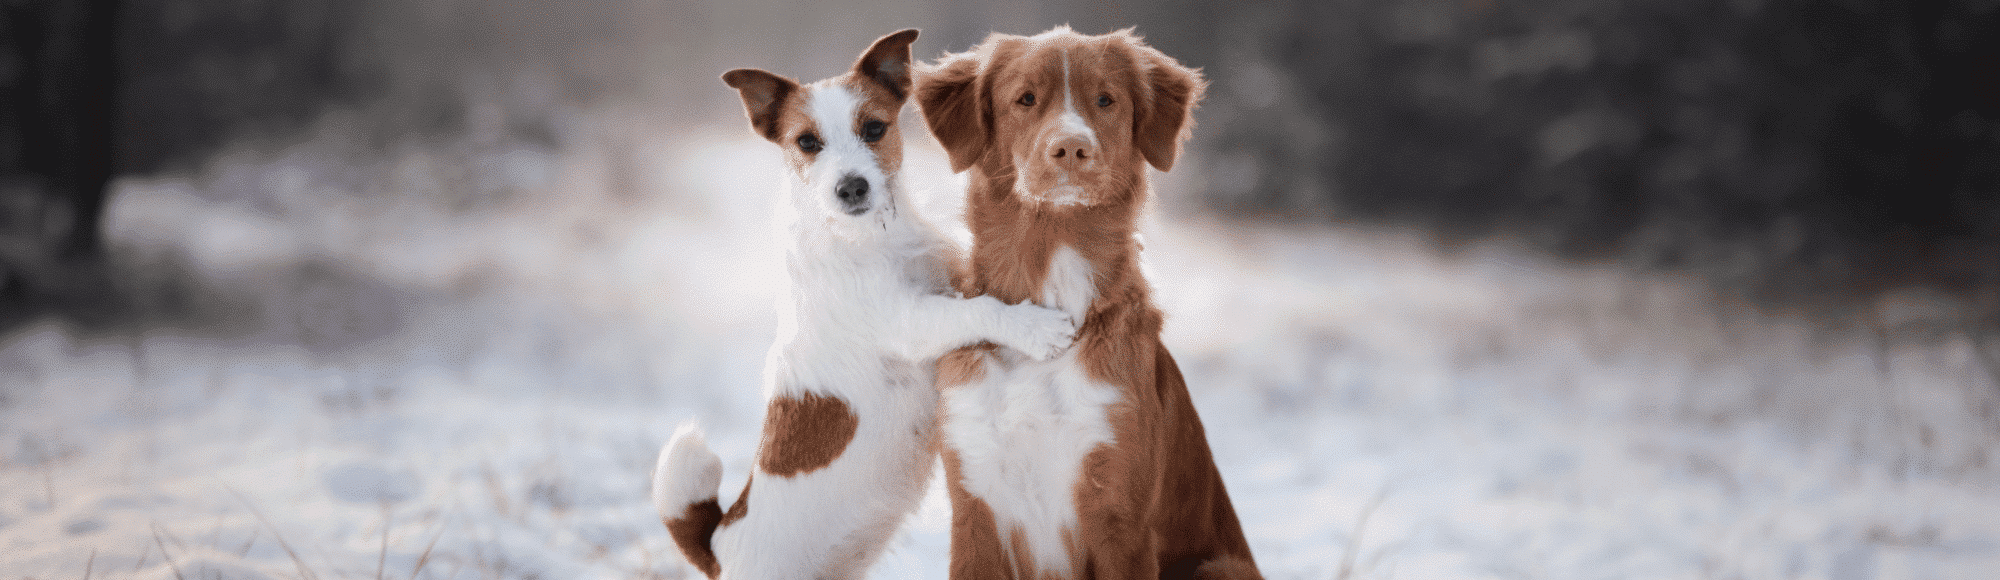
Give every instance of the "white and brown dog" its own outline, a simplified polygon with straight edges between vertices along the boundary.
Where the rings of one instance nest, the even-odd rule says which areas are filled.
[[[754,131],[784,149],[790,191],[779,209],[789,285],[779,299],[777,340],[768,353],[763,381],[769,404],[753,472],[742,493],[725,513],[717,498],[721,464],[695,429],[685,426],[661,452],[654,478],[653,500],[682,553],[709,577],[771,579],[856,578],[871,564],[901,521],[913,511],[927,485],[935,457],[935,358],[954,348],[990,340],[1039,358],[1053,357],[1071,344],[1076,325],[1065,312],[1031,305],[1007,305],[992,297],[958,298],[950,276],[959,259],[956,247],[905,205],[898,178],[903,145],[895,122],[912,86],[909,46],[918,31],[904,30],[878,39],[846,74],[806,85],[762,70],[732,69],[722,79],[740,92]]]
[[[971,170],[966,213],[973,238],[970,274],[963,291],[1062,309],[1081,321],[1075,348],[1050,361],[990,344],[955,351],[940,360],[942,442],[953,513],[951,578],[982,578],[1258,578],[1258,573],[1181,374],[1159,338],[1162,320],[1140,271],[1136,221],[1149,192],[1146,165],[1169,170],[1191,128],[1191,113],[1206,84],[1199,75],[1125,31],[1088,37],[1061,27],[1033,37],[994,34],[969,52],[948,55],[919,73],[916,93],[928,126],[947,151],[954,171]]]

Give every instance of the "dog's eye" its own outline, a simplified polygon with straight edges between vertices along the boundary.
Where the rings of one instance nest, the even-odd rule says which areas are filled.
[[[886,123],[878,120],[872,120],[864,123],[862,130],[862,137],[865,142],[873,143],[881,139],[886,134]]]
[[[819,152],[822,148],[823,144],[819,138],[813,133],[804,133],[797,138],[796,142],[800,150],[805,153],[811,154]]]
[[[1035,104],[1036,100],[1035,94],[1031,92],[1026,92],[1017,101],[1018,104],[1025,106],[1032,106]]]
[[[1101,108],[1110,106],[1113,102],[1111,98],[1107,95],[1100,95],[1097,100],[1097,105]]]

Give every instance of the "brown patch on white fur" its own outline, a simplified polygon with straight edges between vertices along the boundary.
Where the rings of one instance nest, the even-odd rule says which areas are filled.
[[[956,385],[965,384],[979,380],[984,376],[984,358],[999,347],[988,344],[984,344],[956,350],[941,356],[936,364],[935,382],[940,385]]]
[[[686,545],[690,543],[697,543],[707,546],[709,536],[725,516],[716,499],[712,498],[701,502],[689,504],[681,515],[663,522],[677,544]],[[700,550],[686,554],[689,560],[695,568],[711,578],[718,576],[720,572],[719,564],[713,552],[709,550]],[[738,505],[744,504],[739,500]]]
[[[886,124],[886,132],[877,142],[867,143],[885,175],[899,175],[903,152],[903,144],[900,131],[897,124],[905,97],[911,89],[912,81],[907,70],[902,73],[900,86],[882,83],[883,73],[865,71],[861,67],[866,62],[857,64],[857,68],[849,75],[839,78],[839,83],[861,98],[852,126],[857,132],[862,130],[868,121],[880,121]]]
[[[754,475],[746,481],[742,492],[726,513],[722,510],[716,497],[689,504],[679,516],[662,520],[672,538],[692,565],[708,577],[715,578],[720,575],[720,564],[710,544],[710,539],[717,528],[731,524],[747,515],[750,486],[754,479]]]
[[[778,396],[771,399],[768,406],[759,453],[759,467],[763,472],[780,477],[790,477],[820,469],[830,464],[841,455],[855,434],[859,419],[841,398],[804,392],[803,396]]]
[[[1128,30],[1088,37],[1060,29],[1031,38],[994,33],[971,52],[948,55],[919,74],[916,93],[929,127],[948,152],[954,171],[971,169],[966,216],[973,236],[970,275],[959,281],[961,292],[992,295],[1008,303],[1040,299],[1056,251],[1069,246],[1090,265],[1095,296],[1078,331],[1078,359],[1090,378],[1120,389],[1120,401],[1105,410],[1112,438],[1085,456],[1074,485],[1077,529],[998,530],[990,507],[963,487],[961,457],[947,444],[943,449],[953,504],[952,578],[1025,578],[1032,573],[1023,534],[1060,534],[1078,578],[1257,578],[1258,574],[1179,370],[1160,342],[1161,313],[1150,303],[1149,288],[1139,270],[1136,222],[1148,191],[1146,165],[1169,170],[1192,126],[1190,114],[1206,86],[1198,73],[1144,44]],[[985,352],[967,349],[946,356],[939,362],[939,385],[947,389],[983,377]],[[1073,110],[1096,137],[1079,164],[1075,124],[1065,127],[1061,115]],[[1063,172],[1081,191],[1068,201],[1045,195]]]

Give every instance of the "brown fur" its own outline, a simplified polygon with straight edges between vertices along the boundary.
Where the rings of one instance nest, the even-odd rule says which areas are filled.
[[[958,455],[947,444],[943,450],[953,506],[952,578],[1025,578],[1025,534],[1063,534],[1076,575],[1083,578],[1255,578],[1259,576],[1178,368],[1159,340],[1161,318],[1137,265],[1136,222],[1147,192],[1145,165],[1170,169],[1192,125],[1191,112],[1206,86],[1198,73],[1145,45],[1127,30],[1097,37],[1064,32],[1030,38],[993,34],[972,52],[950,55],[918,76],[916,94],[930,128],[949,153],[954,170],[972,169],[966,214],[973,236],[970,275],[960,282],[963,292],[989,294],[1009,303],[1038,299],[1055,250],[1068,245],[1092,265],[1096,294],[1078,331],[1079,358],[1092,378],[1120,388],[1123,400],[1106,410],[1114,441],[1086,455],[1075,486],[1077,530],[997,530],[990,508],[962,487]],[[1083,205],[1053,205],[1023,198],[1015,191],[1018,180],[1039,192],[1051,178],[1053,124],[1062,110],[1062,57],[1069,57],[1073,105],[1097,134],[1094,156],[1106,169],[1072,177],[1085,185]],[[939,384],[946,389],[981,377],[986,355],[963,349],[939,361]],[[1038,92],[1033,105],[1022,105],[1027,92]],[[1098,108],[1098,96],[1109,97],[1111,106]]]
[[[722,77],[727,85],[738,90],[743,100],[753,131],[774,142],[779,139],[779,116],[786,111],[796,109],[791,103],[800,87],[796,81],[758,69],[737,69],[726,72]]]
[[[696,541],[706,546],[708,538],[723,519],[723,512],[715,498],[705,501],[689,505],[682,515],[663,522],[678,545]],[[707,550],[687,554],[690,563],[704,574],[712,578],[719,575],[720,567],[712,551]]]
[[[802,397],[780,396],[772,398],[767,409],[759,455],[759,466],[763,472],[780,477],[789,477],[814,471],[829,465],[840,456],[855,433],[859,419],[841,398],[806,392]]]
[[[887,127],[885,134],[876,142],[867,144],[874,154],[885,175],[899,175],[904,149],[901,134],[897,124],[906,96],[910,91],[912,82],[905,69],[900,85],[880,82],[883,72],[863,72],[858,63],[856,71],[840,81],[863,97],[857,112],[858,119],[854,125],[858,130],[867,120],[878,120],[884,122]]]
[[[984,356],[996,348],[987,344],[956,350],[941,356],[936,365],[936,383],[942,385],[966,384],[984,378]]]
[[[746,478],[745,485],[738,498],[731,506],[727,512],[723,514],[719,521],[719,525],[728,525],[747,516],[748,507],[747,502],[752,484],[755,478],[753,474]]]
[[[951,578],[975,578],[986,577],[1009,578],[1016,577],[1015,562],[1009,560],[999,538],[997,524],[991,509],[985,502],[973,495],[962,486],[948,485],[947,492],[952,505],[952,535],[949,573]],[[956,454],[947,452],[942,455],[946,482],[960,482],[962,465]]]
[[[725,514],[716,498],[689,505],[680,516],[663,521],[671,536],[692,565],[708,577],[714,578],[720,575],[720,565],[708,542],[717,527],[730,524],[746,516],[748,508],[747,502],[752,477],[746,483],[739,497]]]

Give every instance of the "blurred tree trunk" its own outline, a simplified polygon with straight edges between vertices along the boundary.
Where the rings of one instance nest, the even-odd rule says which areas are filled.
[[[114,134],[118,0],[29,0],[0,7],[0,98],[5,104],[0,116],[0,310],[19,310],[26,303],[80,289],[75,287],[101,277],[93,274],[102,264],[99,226],[114,165]]]

